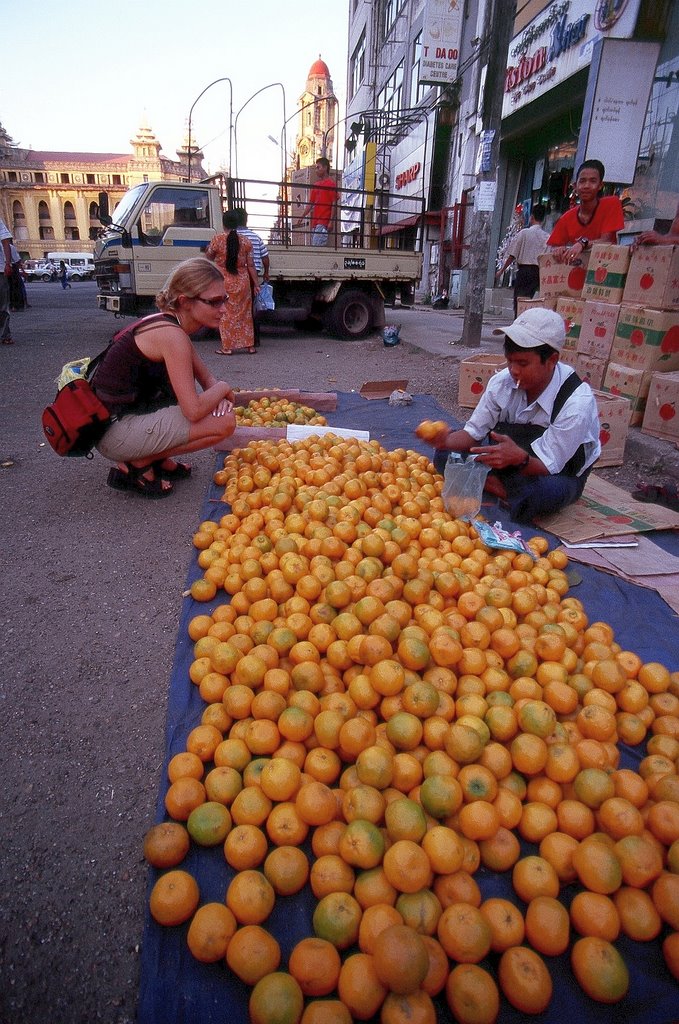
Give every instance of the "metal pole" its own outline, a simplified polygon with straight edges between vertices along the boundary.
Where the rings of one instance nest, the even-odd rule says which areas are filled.
[[[274,82],[266,85],[258,90],[249,97],[241,107],[236,114],[234,125],[235,175],[238,177],[238,156],[237,133],[237,123],[240,115],[248,104],[261,93],[270,88],[277,86],[281,88],[283,96],[284,129],[285,127],[286,109],[285,90],[282,82]]]
[[[187,165],[188,181],[191,182],[192,133],[192,119],[193,111],[197,103],[206,92],[214,85],[224,81],[229,82],[230,94],[229,137],[229,175],[231,171],[231,145],[232,123],[233,99],[233,87],[230,78],[226,77],[222,77],[213,81],[206,86],[196,98],[190,108],[188,120],[188,152]]]

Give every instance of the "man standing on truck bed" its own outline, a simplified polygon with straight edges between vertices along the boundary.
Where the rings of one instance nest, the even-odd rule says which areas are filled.
[[[334,218],[334,207],[338,198],[338,194],[335,183],[330,176],[330,164],[327,158],[321,157],[316,160],[315,166],[317,178],[316,184],[311,190],[309,202],[302,212],[297,222],[297,226],[301,225],[305,218],[310,215],[311,235],[311,245],[316,246],[326,246],[328,242],[328,234]]]

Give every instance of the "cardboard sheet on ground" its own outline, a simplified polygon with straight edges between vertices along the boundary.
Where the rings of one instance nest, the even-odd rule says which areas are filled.
[[[595,473],[591,473],[581,497],[575,504],[555,514],[541,518],[537,523],[541,528],[555,535],[564,541],[577,542],[618,535],[672,529],[679,529],[679,514],[659,505],[636,501],[626,492],[599,477]]]
[[[617,576],[629,582],[657,591],[670,607],[679,615],[679,558],[661,549],[647,536],[639,536],[636,548],[598,548],[578,549],[562,547],[571,559]],[[605,538],[610,542],[627,540],[629,535]]]
[[[247,1024],[249,991],[222,964],[202,965],[192,957],[186,944],[187,925],[163,929],[151,919],[147,909],[142,946],[138,1024]],[[615,942],[628,966],[631,979],[629,992],[623,1003],[610,1007],[589,1000],[575,983],[566,955],[548,959],[554,985],[553,998],[546,1012],[534,1018],[538,1024],[563,1024],[564,1020],[596,1024],[667,1024],[677,1019],[679,989],[663,963],[659,942],[634,943],[623,936]],[[621,646],[635,650],[644,661],[658,660],[673,669],[679,668],[679,643],[674,615],[658,594],[584,564],[577,565],[583,581],[572,591],[584,604],[591,621],[609,621]],[[184,600],[169,691],[166,736],[166,755],[159,782],[156,821],[165,820],[164,798],[167,787],[167,763],[174,754],[185,749],[187,734],[199,721],[204,707],[197,689],[189,680],[188,671],[193,659],[193,647],[186,630],[191,618],[225,601],[223,593],[208,605],[195,603],[189,597]],[[368,402],[355,394],[341,395],[337,413],[328,417],[331,423],[364,427],[388,449],[407,447],[432,455],[431,449],[413,435],[414,428],[423,418],[438,419],[446,414],[428,397],[419,395],[409,407],[389,407],[387,400]],[[280,941],[284,966],[294,944],[312,931],[311,921],[315,900],[306,889],[296,896],[279,899],[266,925]],[[198,879],[202,902],[223,901],[232,873],[219,847],[208,850],[193,847],[182,865]],[[508,873],[497,874],[482,868],[474,875],[483,897],[500,896],[517,901]],[[218,520],[228,507],[219,503],[221,489],[211,484],[202,509],[196,509],[196,526],[203,519]],[[502,509],[483,507],[491,523],[500,520],[507,529],[520,529],[525,539],[537,532],[503,520]],[[499,1024],[523,1024],[526,1018],[503,999]],[[622,748],[621,764],[632,767],[646,753],[644,748]],[[671,533],[658,538],[673,557],[679,555],[679,535]],[[442,997],[437,997],[436,1005],[439,1024],[449,1024],[451,1015]],[[188,572],[188,584],[201,575],[194,552]],[[561,898],[568,906],[577,889],[572,885],[562,889]],[[483,963],[497,977],[497,956],[491,956]],[[523,853],[537,853],[536,847],[522,841]],[[149,870],[149,891],[159,872]],[[223,453],[216,456],[216,468],[222,467]]]

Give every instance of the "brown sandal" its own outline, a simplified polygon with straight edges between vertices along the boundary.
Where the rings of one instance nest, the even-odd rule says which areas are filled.
[[[218,350],[214,350],[215,354],[219,354],[225,356],[231,356],[232,352],[230,350],[216,349]]]

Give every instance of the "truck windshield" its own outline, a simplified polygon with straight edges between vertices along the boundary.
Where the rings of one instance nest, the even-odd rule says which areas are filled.
[[[113,224],[120,227],[130,227],[126,222],[131,211],[148,186],[144,184],[140,184],[127,192],[118,204],[112,214],[113,220]]]

